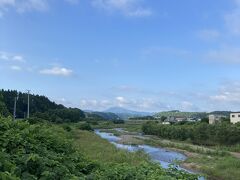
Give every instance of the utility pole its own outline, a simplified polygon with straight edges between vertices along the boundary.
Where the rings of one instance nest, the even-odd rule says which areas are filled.
[[[16,111],[17,101],[19,96],[17,92],[17,96],[15,97],[14,98],[14,109],[13,116],[13,120],[15,120],[16,116]]]
[[[27,114],[27,118],[31,117],[30,116],[30,96],[29,98],[30,94],[30,90],[27,90],[28,96],[28,101]]]

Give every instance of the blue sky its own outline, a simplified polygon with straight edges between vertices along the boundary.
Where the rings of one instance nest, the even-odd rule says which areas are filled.
[[[113,106],[117,106],[142,111],[160,111],[176,109],[184,111],[201,111],[224,110],[240,111],[240,0],[234,0],[148,0],[0,0],[0,80],[1,88],[22,90],[31,89],[32,93],[46,95],[52,100],[70,107],[78,107],[84,109],[103,110]]]

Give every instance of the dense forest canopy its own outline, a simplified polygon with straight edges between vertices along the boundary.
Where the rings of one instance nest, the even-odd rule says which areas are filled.
[[[9,115],[10,115],[10,114],[6,105],[4,101],[4,99],[1,91],[0,93],[0,118],[1,116],[5,117]]]
[[[57,104],[54,102],[50,101],[47,97],[38,95],[30,95],[30,113],[31,117],[36,117],[44,119],[49,121],[56,122],[77,122],[82,120],[82,118],[85,118],[84,112],[79,109],[75,108],[66,108],[65,106]],[[14,90],[1,90],[0,93],[0,111],[2,115],[6,117],[8,115],[13,114],[14,104],[14,99],[18,96],[16,111],[16,118],[25,118],[27,113],[28,94],[26,93],[19,92]]]

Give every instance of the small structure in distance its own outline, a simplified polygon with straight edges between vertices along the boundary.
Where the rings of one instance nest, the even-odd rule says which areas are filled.
[[[234,124],[238,123],[239,121],[240,123],[240,112],[232,112],[230,115],[230,122]]]

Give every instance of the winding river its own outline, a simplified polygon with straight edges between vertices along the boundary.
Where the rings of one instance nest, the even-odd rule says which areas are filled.
[[[160,163],[162,167],[166,169],[170,167],[168,166],[171,164],[175,164],[176,161],[183,161],[187,159],[187,157],[183,154],[178,152],[172,151],[167,150],[163,148],[150,146],[148,145],[127,145],[118,143],[121,139],[122,138],[118,137],[111,133],[105,132],[99,130],[95,130],[95,133],[101,137],[102,138],[107,140],[111,143],[115,145],[117,148],[126,150],[132,152],[138,151],[141,150],[148,154],[153,161]],[[187,171],[188,172],[193,173],[188,170],[177,166],[178,169]],[[200,177],[199,180],[204,180],[204,177]],[[117,129],[115,130],[122,131],[121,129]]]
[[[187,157],[183,154],[176,152],[167,150],[163,148],[158,148],[146,145],[126,145],[118,143],[119,140],[121,140],[121,138],[116,136],[111,133],[103,132],[99,130],[95,130],[95,133],[101,137],[102,138],[107,140],[113,144],[118,148],[127,150],[131,152],[142,150],[150,156],[152,160],[153,160],[160,163],[163,168],[168,168],[170,164],[174,164],[175,161],[182,161],[186,159]]]

